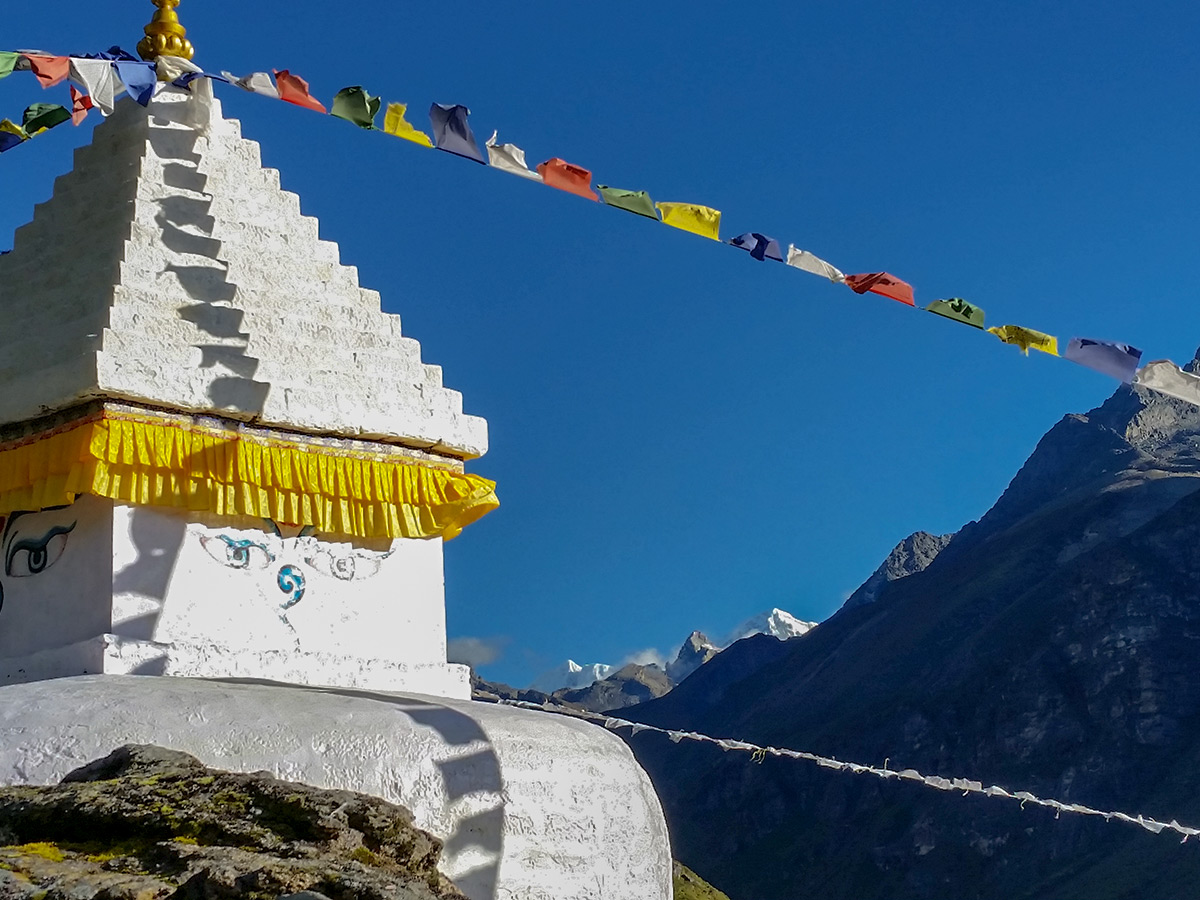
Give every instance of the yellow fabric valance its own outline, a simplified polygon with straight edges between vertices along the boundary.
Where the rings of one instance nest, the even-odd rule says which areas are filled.
[[[365,538],[454,538],[464,527],[499,506],[493,481],[418,461],[361,450],[329,440],[305,440],[141,410],[135,412],[106,407],[87,418],[68,423],[53,431],[0,445],[0,514],[70,504],[80,494],[95,494],[126,504],[161,506],[272,520],[281,524],[314,526],[318,532]]]

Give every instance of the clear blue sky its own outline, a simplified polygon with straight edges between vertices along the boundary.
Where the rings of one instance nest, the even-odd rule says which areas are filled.
[[[1102,402],[1116,383],[1059,359],[1020,353],[984,334],[614,210],[296,108],[217,86],[227,109],[341,250],[455,388],[490,425],[491,451],[472,469],[498,481],[503,506],[446,547],[447,608],[451,636],[489,639],[503,652],[484,675],[520,684],[562,659],[616,662],[641,648],[674,649],[694,627],[721,634],[752,613],[777,605],[811,620],[827,617],[901,538],[915,530],[950,531],[985,512],[1050,425]],[[179,11],[205,67],[243,72],[280,67],[305,76],[324,101],[348,84],[409,104],[419,125],[430,101],[467,104],[480,140],[492,132],[525,148],[532,163],[557,155],[594,170],[596,181],[723,209],[723,236],[755,229],[808,248],[849,272],[888,270],[915,284],[918,302],[959,295],[985,308],[990,324],[1017,323],[1055,333],[1130,341],[1152,358],[1190,359],[1200,340],[1194,270],[1200,225],[1199,5],[1181,2],[950,2],[498,4],[184,0]],[[66,52],[135,44],[153,7],[147,2],[8,2],[0,14],[0,45]],[[62,127],[0,160],[0,247],[48,193],[90,128]],[[19,74],[0,84],[1,115],[18,116],[27,103],[64,97]]]

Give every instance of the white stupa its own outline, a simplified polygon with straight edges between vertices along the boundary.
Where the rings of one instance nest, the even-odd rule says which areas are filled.
[[[123,99],[0,260],[0,299],[14,324],[0,333],[0,686],[0,783],[46,782],[129,741],[166,744],[233,770],[269,769],[282,777],[377,794],[411,808],[418,824],[446,840],[442,869],[474,900],[521,897],[668,900],[671,856],[662,811],[648,779],[618,738],[579,721],[470,702],[467,668],[446,663],[442,543],[497,505],[493,483],[463,470],[487,449],[486,422],[463,413],[462,401],[390,316],[290,195],[200,78],[188,90],[163,84],[147,109]],[[190,51],[170,0],[153,0],[160,8],[140,49],[145,57]]]

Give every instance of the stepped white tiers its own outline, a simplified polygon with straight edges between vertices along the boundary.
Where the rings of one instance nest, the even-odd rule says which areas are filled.
[[[10,325],[0,332],[0,423],[23,421],[97,397],[123,398],[174,410],[212,412],[296,431],[383,440],[466,459],[482,456],[487,448],[486,420],[462,414],[462,395],[442,386],[441,368],[422,363],[418,341],[401,336],[399,316],[381,313],[379,294],[359,287],[356,268],[340,265],[337,244],[319,239],[317,220],[301,215],[298,196],[280,189],[278,171],[261,167],[259,145],[240,136],[239,122],[222,118],[217,101],[204,110],[200,131],[181,123],[195,119],[199,103],[187,92],[165,90],[145,110],[131,102],[120,103],[115,114],[96,129],[93,143],[77,152],[73,171],[57,179],[53,198],[37,207],[33,221],[17,230],[12,253],[0,258],[0,299]]]

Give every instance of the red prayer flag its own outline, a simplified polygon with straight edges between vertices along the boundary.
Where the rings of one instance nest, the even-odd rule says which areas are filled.
[[[599,196],[591,190],[592,172],[569,163],[559,158],[553,158],[538,165],[537,170],[546,185],[599,202]]]
[[[861,294],[869,291],[898,301],[910,306],[915,306],[913,289],[910,284],[886,272],[849,275],[845,276],[845,284],[857,293]]]
[[[309,84],[303,78],[290,74],[288,70],[275,70],[275,80],[281,100],[322,113],[327,113],[326,107],[309,94]]]
[[[71,120],[76,127],[81,124],[87,116],[88,110],[93,109],[93,101],[89,95],[78,90],[73,84],[69,86],[72,101]]]
[[[60,57],[29,55],[25,56],[32,70],[44,89],[45,88],[53,87],[66,79],[69,74],[70,58],[64,56]]]

